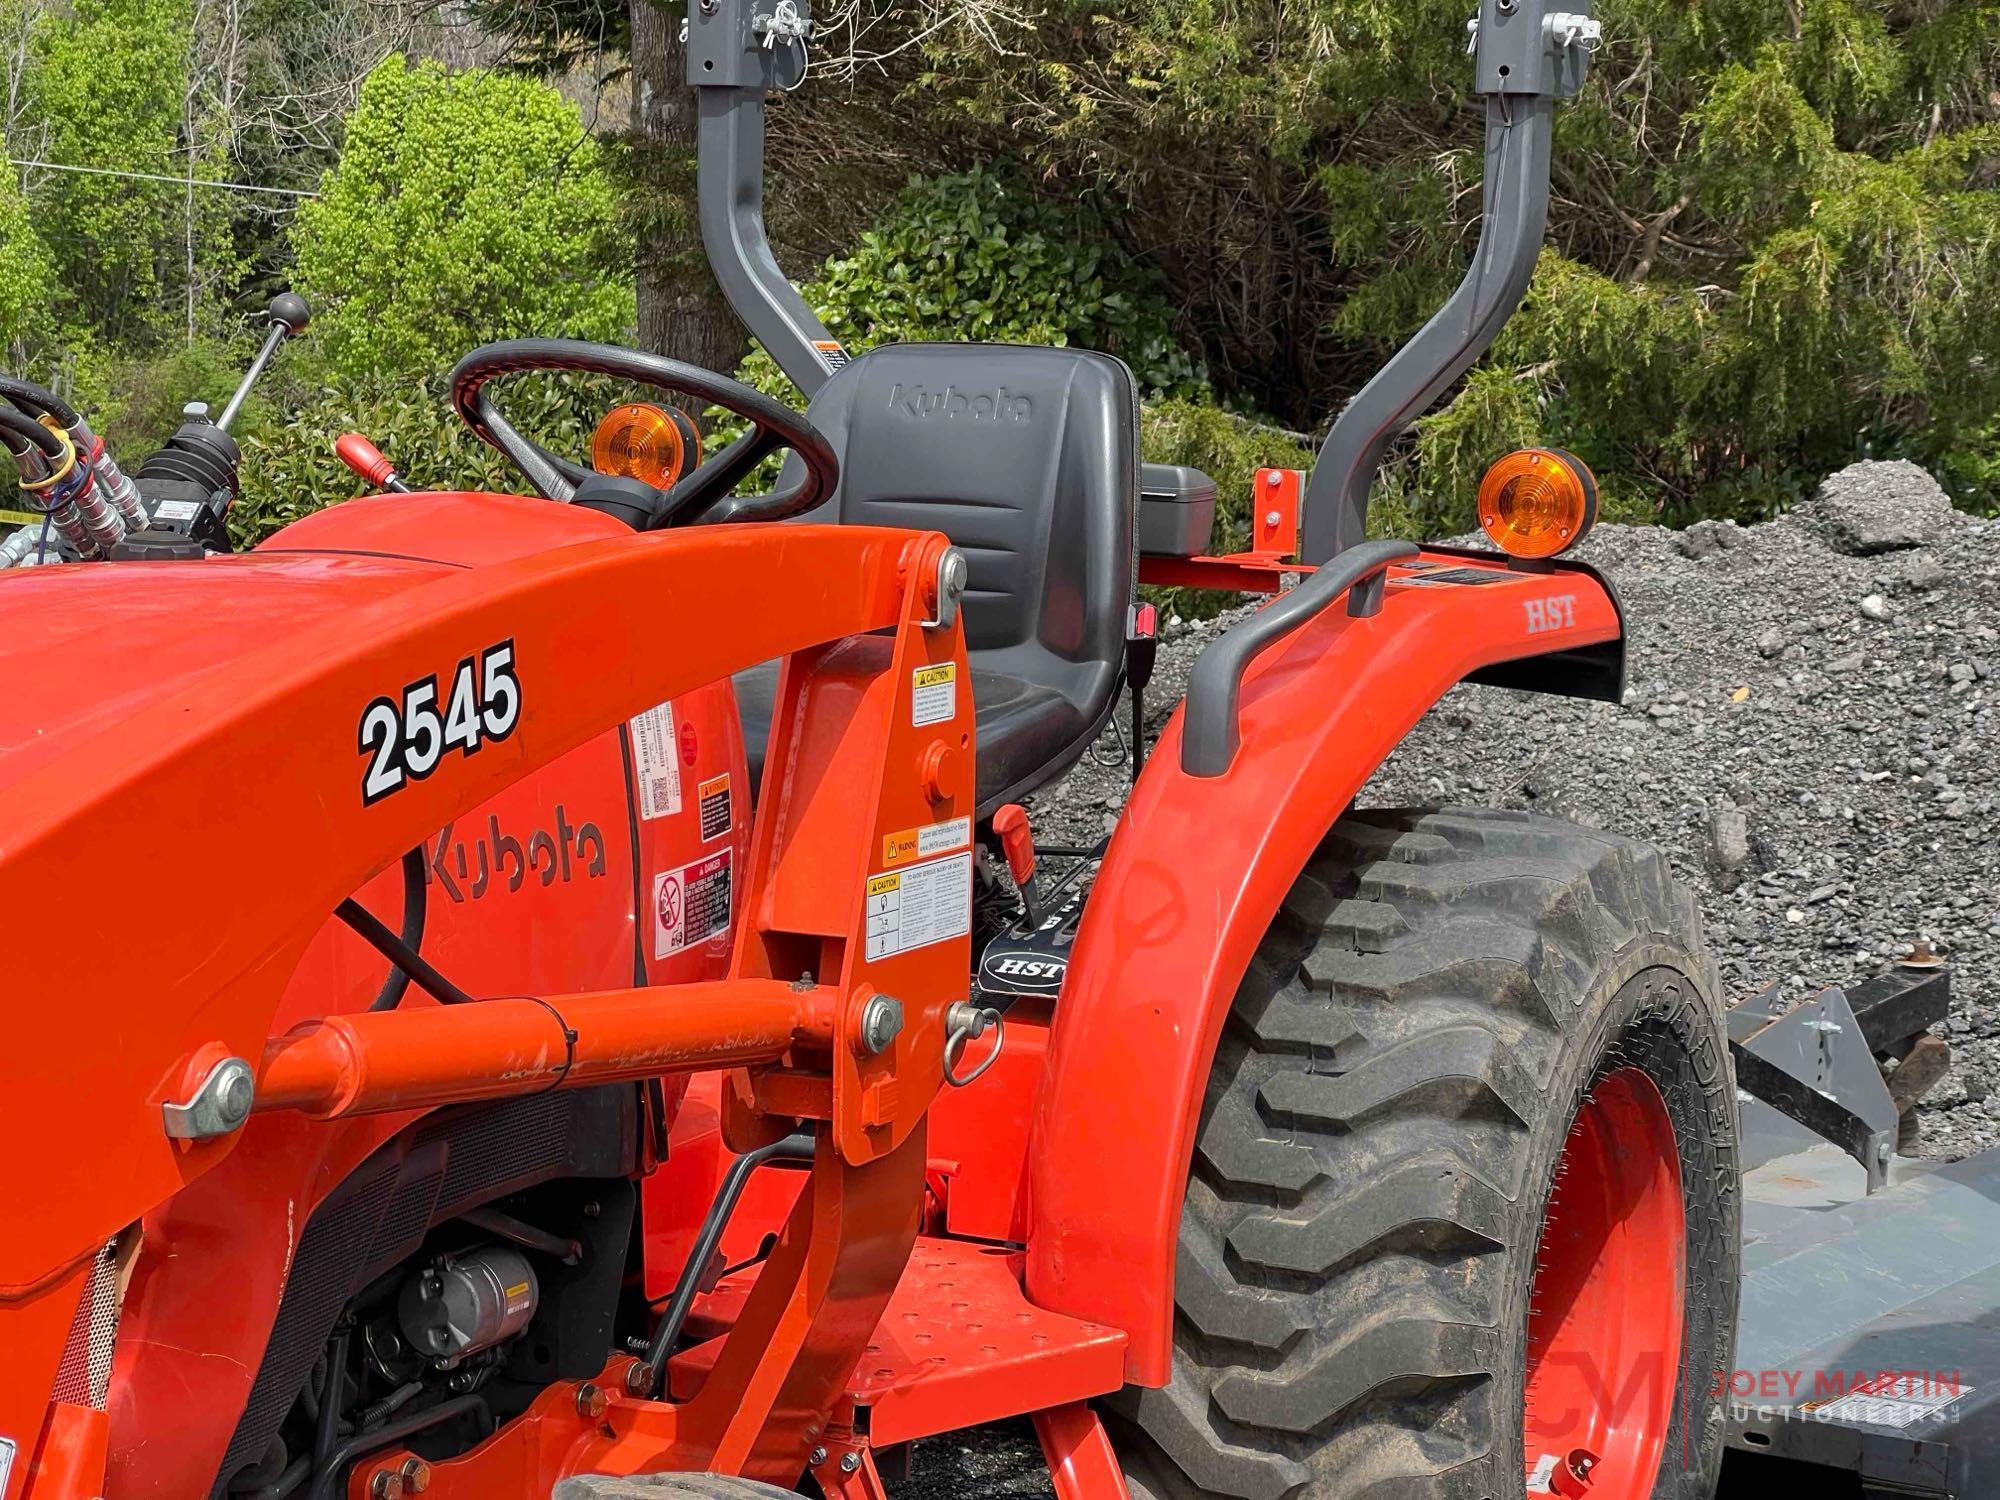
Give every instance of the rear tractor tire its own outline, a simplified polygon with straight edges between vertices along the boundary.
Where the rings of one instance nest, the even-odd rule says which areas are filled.
[[[1179,1238],[1173,1380],[1164,1390],[1126,1392],[1112,1417],[1136,1500],[1185,1500],[1200,1491],[1259,1500],[1483,1500],[1588,1490],[1592,1500],[1705,1500],[1716,1484],[1724,1429],[1718,1378],[1733,1354],[1738,1260],[1735,1097],[1714,968],[1704,953],[1697,909],[1650,846],[1530,815],[1462,810],[1357,813],[1336,826],[1264,941],[1229,1014],[1207,1090]]]

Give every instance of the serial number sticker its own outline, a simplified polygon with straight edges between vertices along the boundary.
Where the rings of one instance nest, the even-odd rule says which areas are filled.
[[[1937,1414],[1972,1392],[1971,1387],[1935,1381],[1922,1376],[1898,1377],[1872,1385],[1865,1391],[1851,1391],[1826,1404],[1813,1406],[1814,1419],[1904,1429]]]
[[[507,740],[519,725],[522,709],[522,691],[514,660],[514,642],[509,639],[461,660],[443,684],[435,673],[406,685],[398,695],[377,697],[363,709],[357,733],[357,750],[368,758],[362,785],[364,805],[370,805],[435,772],[448,753],[471,757],[487,743]]]
[[[885,835],[883,865],[892,868],[968,846],[971,841],[971,822],[969,818],[960,818]]]
[[[673,707],[670,702],[661,704],[631,720],[629,724],[642,820],[653,820],[679,813],[682,806],[680,773],[676,751],[676,739]]]
[[[653,952],[656,959],[667,958],[730,930],[731,906],[731,851],[724,850],[655,877],[653,896],[654,934]]]
[[[1455,586],[1479,586],[1528,581],[1529,575],[1519,575],[1496,569],[1462,567],[1424,573],[1418,576],[1393,577],[1391,582],[1408,587]]]
[[[726,773],[700,783],[698,787],[698,802],[701,839],[706,842],[725,836],[731,829],[733,822],[731,783],[730,776]]]
[[[192,521],[198,517],[202,509],[200,502],[176,500],[162,501],[155,509],[153,515],[153,519],[180,522]]]
[[[956,717],[957,667],[955,663],[916,668],[913,674],[913,727],[921,727],[951,720]]]
[[[866,887],[866,956],[871,962],[969,934],[971,925],[972,856],[969,852],[869,878]]]

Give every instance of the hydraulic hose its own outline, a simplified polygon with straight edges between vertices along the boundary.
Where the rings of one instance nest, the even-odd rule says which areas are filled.
[[[48,516],[81,558],[100,558],[125,537],[127,528],[121,514],[107,501],[88,456],[82,453],[67,431],[34,420],[11,406],[0,405],[0,435],[4,435],[21,474],[20,485],[30,507]]]
[[[9,434],[8,448],[18,457],[26,455],[31,448],[40,451],[48,461],[51,472],[66,458],[72,446],[63,435],[16,409],[0,406],[0,430]]]
[[[427,921],[427,876],[423,849],[419,847],[406,852],[402,861],[404,915],[401,942],[410,954],[420,954]],[[393,1010],[399,1005],[410,984],[412,972],[392,958],[389,971],[370,1009],[377,1011]]]
[[[66,431],[79,455],[94,476],[97,487],[118,513],[124,532],[144,529],[149,521],[135,485],[116,463],[103,440],[92,431],[81,411],[39,384],[0,374],[0,396],[31,417],[46,416]]]
[[[15,377],[0,375],[0,396],[31,417],[48,415],[64,428],[71,428],[83,421],[81,413],[46,388]]]

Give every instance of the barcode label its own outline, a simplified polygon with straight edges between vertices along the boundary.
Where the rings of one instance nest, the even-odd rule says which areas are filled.
[[[677,814],[683,807],[673,708],[671,703],[664,703],[631,720],[629,726],[633,751],[641,818],[651,820]]]

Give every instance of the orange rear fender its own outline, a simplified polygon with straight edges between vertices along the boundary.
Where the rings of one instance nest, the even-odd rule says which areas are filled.
[[[1324,835],[1395,746],[1450,687],[1474,677],[1586,696],[1614,696],[1622,673],[1622,616],[1608,585],[1585,568],[1526,573],[1433,551],[1393,572],[1379,614],[1353,619],[1336,604],[1265,650],[1250,663],[1240,695],[1240,747],[1224,775],[1198,778],[1182,768],[1183,705],[1167,726],[1114,834],[1081,927],[1055,1018],[1030,1151],[1028,1290],[1039,1306],[1128,1331],[1128,1378],[1154,1386],[1169,1378],[1176,1237],[1204,1087],[1224,1018],[1257,946]]]

